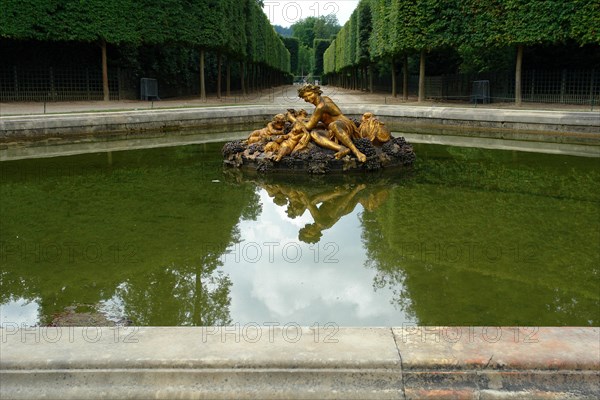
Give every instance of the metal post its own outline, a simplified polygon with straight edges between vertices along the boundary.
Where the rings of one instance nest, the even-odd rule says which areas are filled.
[[[531,96],[530,101],[535,101],[534,97],[535,91],[535,70],[531,70]]]
[[[86,67],[86,97],[89,102],[90,98],[90,82],[89,73],[89,69],[90,68]]]
[[[15,95],[15,100],[20,100],[19,97],[19,89],[18,76],[17,67],[16,64],[13,68],[14,74],[14,79]]]
[[[122,86],[121,71],[120,67],[117,67],[117,76],[118,94],[118,100],[120,101],[122,98]]]
[[[50,88],[50,94],[49,98],[52,100],[55,100],[54,91],[54,79],[53,68],[51,67],[49,67]]]
[[[566,78],[567,70],[565,69],[563,69],[561,79],[561,84],[560,99],[560,103],[563,104],[564,104],[564,97],[566,85]]]

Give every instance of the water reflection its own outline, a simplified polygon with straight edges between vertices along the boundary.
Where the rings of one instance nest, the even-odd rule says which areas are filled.
[[[230,170],[223,171],[219,144],[83,155],[51,159],[0,162],[0,197],[0,308],[2,323],[55,324],[78,308],[105,313],[112,322],[127,320],[140,325],[208,325],[258,323],[336,324],[352,326],[390,326],[407,322],[431,325],[597,325],[600,283],[597,222],[600,215],[598,160],[438,146],[416,146],[419,159],[409,176],[403,172],[320,177],[267,175],[262,177]]]
[[[362,241],[361,215],[384,204],[395,184],[380,174],[318,177],[265,175],[257,176],[234,170],[228,170],[228,179],[239,184],[252,184],[256,186],[261,208],[255,220],[242,221],[238,226],[243,241],[230,247],[224,258],[224,270],[230,275],[234,285],[231,312],[234,321],[241,323],[277,323],[282,325],[290,323],[311,326],[331,323],[350,326],[381,326],[398,325],[408,321],[403,311],[389,305],[393,300],[393,291],[385,287],[375,291],[373,285],[378,271],[365,267],[368,260]]]
[[[232,283],[228,275],[218,269],[222,264],[217,255],[209,252],[201,255],[201,261],[195,265],[178,265],[172,264],[126,281],[118,286],[115,295],[125,306],[123,312],[135,324],[145,326],[153,325],[182,326],[188,325],[203,326],[227,325],[231,323],[229,308],[231,300],[231,287]]]
[[[600,180],[596,160],[469,149],[427,146],[420,154],[425,160],[418,165],[414,180],[399,185],[391,191],[388,201],[372,213],[363,213],[362,222],[370,266],[378,271],[376,287],[386,287],[394,291],[394,304],[411,318],[423,325],[447,324],[452,325],[597,325],[600,320],[600,279],[597,223],[600,213],[598,191]]]
[[[351,213],[359,203],[365,210],[372,211],[385,202],[389,195],[389,182],[384,179],[366,178],[357,176],[343,178],[338,177],[330,178],[326,181],[324,179],[308,178],[303,182],[297,178],[293,184],[286,182],[278,182],[276,178],[265,177],[261,179],[246,180],[252,182],[264,190],[276,205],[285,208],[286,215],[292,220],[301,217],[307,210],[313,221],[305,224],[298,232],[298,239],[306,243],[316,243],[320,241],[324,231],[334,226],[342,217]],[[238,181],[244,178],[238,177]]]
[[[236,226],[238,221],[255,216],[257,200],[254,186],[211,183],[221,177],[221,163],[216,145],[112,153],[110,159],[104,154],[92,154],[54,159],[26,160],[2,163],[2,185],[0,258],[2,263],[0,300],[3,323],[56,324],[68,318],[73,321],[80,309],[111,314],[112,320],[127,320],[140,325],[217,325],[230,323],[231,280],[223,270],[219,257],[230,244],[240,240]]]

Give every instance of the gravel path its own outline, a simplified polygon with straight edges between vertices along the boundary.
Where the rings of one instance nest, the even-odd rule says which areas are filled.
[[[308,104],[297,97],[296,91],[298,87],[290,85],[267,89],[244,96],[239,93],[218,99],[213,95],[203,101],[196,97],[176,98],[157,101],[125,100],[105,102],[101,101],[45,102],[8,102],[0,103],[0,116],[47,114],[82,112],[119,111],[129,110],[158,109],[246,105],[251,104],[278,104],[284,108],[311,108]],[[371,93],[332,87],[324,87],[324,94],[330,96],[341,106],[345,104],[391,104],[415,106],[454,107],[470,107],[500,109],[522,109],[574,111],[589,111],[600,113],[600,106],[592,108],[588,105],[571,105],[536,103],[526,103],[521,107],[516,107],[513,103],[473,104],[465,102],[446,102],[428,101],[420,103],[413,97],[404,102],[401,97],[393,97],[387,93]]]

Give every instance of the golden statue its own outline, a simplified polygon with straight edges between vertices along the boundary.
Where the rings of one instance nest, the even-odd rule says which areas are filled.
[[[369,112],[364,113],[361,119],[361,123],[359,129],[359,133],[360,137],[364,138],[368,138],[374,145],[381,145],[391,139],[391,134],[388,128],[384,124],[375,117],[373,113]]]
[[[390,166],[411,166],[415,159],[413,148],[402,138],[394,138],[387,127],[370,112],[364,113],[360,121],[354,121],[344,115],[334,101],[329,96],[324,96],[320,86],[308,84],[298,89],[298,96],[316,107],[311,116],[304,110],[287,109],[287,113],[275,115],[265,128],[253,131],[247,139],[234,141],[225,144],[222,151],[226,164],[237,167],[245,166],[250,167],[261,173],[273,170],[303,170],[311,174],[317,174],[355,170],[371,171]]]
[[[311,132],[311,137],[319,146],[336,151],[335,158],[340,159],[352,151],[361,163],[366,161],[366,156],[356,148],[351,139],[360,137],[354,122],[345,116],[343,114],[337,105],[327,96],[322,96],[322,92],[319,86],[308,84],[298,89],[298,95],[307,102],[315,105],[315,109],[309,121],[305,124],[305,128],[310,131],[315,128],[321,121],[327,129],[325,136],[318,132]]]
[[[285,114],[276,114],[267,127],[253,132],[246,141],[248,145],[262,141],[267,142],[264,151],[274,153],[274,160],[278,162],[286,155],[293,154],[307,147],[311,139],[320,146],[336,151],[335,158],[340,159],[352,151],[361,163],[366,161],[366,156],[355,147],[352,139],[367,138],[375,145],[380,145],[390,140],[391,136],[390,131],[370,112],[365,113],[361,120],[360,128],[357,128],[353,121],[345,116],[331,98],[323,96],[319,86],[308,84],[298,89],[299,97],[316,106],[314,113],[310,118],[304,109],[297,111],[291,109]],[[290,133],[284,134],[286,120],[293,124]]]
[[[284,132],[286,118],[284,114],[278,114],[273,117],[272,121],[268,123],[267,127],[257,130],[253,131],[250,135],[246,141],[248,145],[262,141],[270,141],[273,136],[282,135]]]
[[[274,161],[280,161],[285,156],[294,152],[296,152],[306,147],[310,140],[310,134],[304,126],[304,122],[306,121],[308,114],[304,109],[298,110],[300,111],[289,110],[287,114],[287,119],[293,124],[290,133],[283,136],[284,141],[281,144],[277,149],[277,154]],[[267,144],[265,151],[271,150]]]

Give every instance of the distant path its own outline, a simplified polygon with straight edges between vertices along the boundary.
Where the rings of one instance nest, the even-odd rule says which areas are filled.
[[[310,112],[310,106],[296,96],[297,86],[287,85],[248,94],[244,97],[240,92],[218,100],[214,95],[203,101],[196,97],[176,98],[157,101],[126,100],[105,102],[101,101],[41,102],[18,102],[0,103],[0,117],[14,115],[32,115],[66,113],[119,111],[132,110],[163,109],[206,107],[230,105],[278,105],[284,108],[305,108]],[[511,103],[495,103],[484,105],[476,105],[464,102],[444,102],[430,101],[419,103],[414,97],[405,102],[401,97],[394,97],[386,93],[371,93],[324,86],[324,94],[333,98],[339,105],[350,104],[373,104],[378,105],[389,104],[434,107],[459,107],[501,109],[579,111],[600,113],[600,105],[592,111],[590,106],[537,103],[526,103],[520,108]]]

